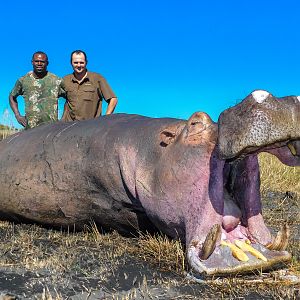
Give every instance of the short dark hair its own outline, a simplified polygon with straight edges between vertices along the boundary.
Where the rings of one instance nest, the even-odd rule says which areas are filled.
[[[74,50],[71,54],[70,59],[71,65],[72,63],[72,58],[73,54],[83,54],[85,58],[86,64],[88,60],[87,61],[87,56],[85,52],[82,50]]]
[[[32,57],[32,61],[33,60],[35,55],[40,54],[41,55],[45,55],[48,62],[48,57],[46,53],[42,51],[38,51],[34,53]]]

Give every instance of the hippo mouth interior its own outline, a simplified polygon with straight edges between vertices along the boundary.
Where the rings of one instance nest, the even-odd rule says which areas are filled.
[[[264,270],[276,267],[291,260],[291,254],[284,250],[287,248],[289,236],[289,229],[288,225],[284,224],[276,237],[272,237],[270,232],[264,224],[261,214],[261,204],[259,188],[255,199],[251,205],[257,205],[257,211],[250,215],[246,208],[248,198],[251,198],[251,194],[243,194],[244,201],[238,197],[242,190],[247,188],[243,186],[237,187],[237,181],[243,182],[242,178],[242,173],[236,170],[251,156],[257,158],[257,153],[264,151],[277,155],[279,153],[279,159],[284,162],[291,160],[299,159],[299,155],[297,149],[297,141],[287,140],[261,147],[253,147],[245,149],[239,156],[234,159],[231,158],[225,161],[223,178],[224,182],[223,196],[224,202],[224,208],[222,224],[216,224],[212,227],[205,240],[200,251],[200,260],[194,268],[201,269],[203,274],[210,275],[222,275],[248,272],[259,269]],[[193,255],[191,250],[190,255],[191,261]],[[258,228],[261,232],[255,233]]]

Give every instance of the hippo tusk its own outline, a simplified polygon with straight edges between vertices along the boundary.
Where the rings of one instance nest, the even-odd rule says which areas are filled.
[[[269,250],[273,250],[282,251],[286,249],[288,244],[288,240],[290,235],[290,230],[288,225],[286,224],[284,224],[281,229],[277,234],[277,235],[273,241],[269,244],[266,246]]]
[[[297,155],[297,152],[293,144],[289,142],[288,144],[287,142],[287,146],[294,157],[295,156]]]
[[[218,224],[216,224],[212,226],[208,234],[207,235],[205,240],[203,244],[200,256],[201,261],[202,260],[206,260],[213,252],[216,246],[217,241],[220,239],[222,230],[221,231],[221,226]]]
[[[244,241],[239,240],[235,240],[235,245],[241,249],[243,251],[248,252],[259,259],[260,259],[266,262],[267,260],[267,259],[264,255],[249,244],[244,242]]]

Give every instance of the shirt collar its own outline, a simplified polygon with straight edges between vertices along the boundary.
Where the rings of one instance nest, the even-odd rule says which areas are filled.
[[[88,70],[85,75],[81,81],[78,81],[75,76],[73,71],[72,81],[75,82],[79,83],[80,84],[86,81],[87,81],[91,80],[89,79],[89,75]]]

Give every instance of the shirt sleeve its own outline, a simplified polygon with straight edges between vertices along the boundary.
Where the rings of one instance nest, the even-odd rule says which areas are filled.
[[[14,88],[11,90],[10,95],[14,97],[14,98],[20,95],[23,95],[23,90],[22,85],[20,80],[18,79],[15,84]]]
[[[64,81],[61,77],[60,81],[61,81],[59,86],[58,97],[62,97],[66,99],[66,93],[65,88]]]
[[[104,77],[102,77],[100,81],[99,79],[99,86],[102,99],[103,98],[107,101],[112,98],[116,97],[115,93],[113,91]]]

